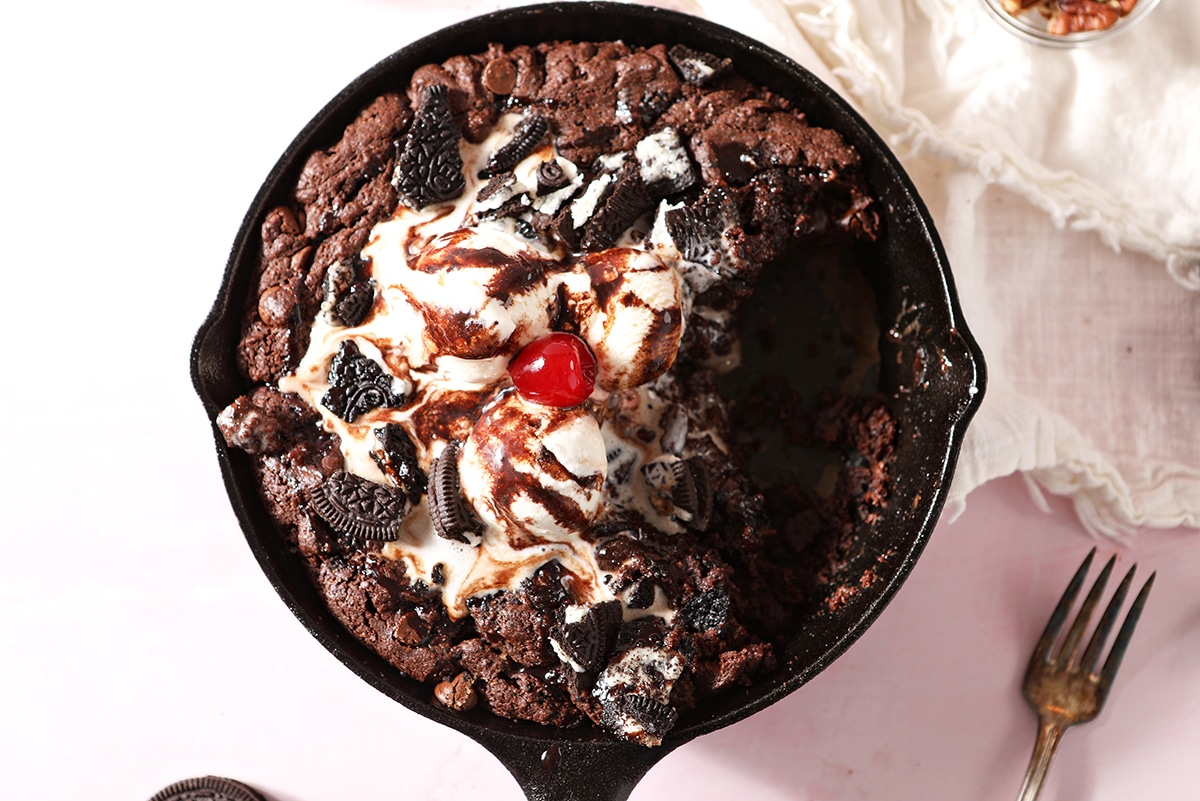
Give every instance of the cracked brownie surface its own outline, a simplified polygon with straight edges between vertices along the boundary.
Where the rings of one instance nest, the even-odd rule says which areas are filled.
[[[776,668],[775,643],[886,498],[894,423],[882,402],[827,395],[818,409],[805,409],[784,387],[763,385],[751,399],[758,423],[769,417],[794,440],[847,455],[834,495],[818,501],[801,491],[766,497],[743,467],[738,414],[716,389],[717,376],[737,362],[737,305],[752,293],[760,271],[790,248],[876,238],[880,224],[854,152],[837,132],[812,126],[787,100],[736,75],[736,63],[681,46],[551,42],[460,56],[416,69],[409,84],[377,98],[326,148],[309,155],[289,200],[264,216],[255,289],[246,301],[236,360],[252,389],[217,418],[227,443],[250,454],[268,510],[342,625],[404,674],[429,685],[431,701],[460,712],[479,706],[497,715],[561,727],[594,725],[647,746],[660,743],[682,713],[727,688],[752,682]]]

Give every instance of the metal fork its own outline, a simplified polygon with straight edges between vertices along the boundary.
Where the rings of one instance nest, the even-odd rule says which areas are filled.
[[[1115,555],[1109,559],[1084,601],[1060,648],[1054,649],[1072,606],[1083,584],[1096,552],[1094,547],[1077,571],[1053,613],[1034,651],[1024,679],[1024,696],[1038,713],[1039,729],[1033,753],[1018,801],[1036,801],[1059,743],[1067,727],[1093,720],[1102,709],[1157,574],[1152,574],[1138,593],[1119,631],[1102,669],[1097,672],[1100,656],[1132,582],[1136,564],[1131,567],[1117,588],[1082,655],[1077,650],[1114,566]]]

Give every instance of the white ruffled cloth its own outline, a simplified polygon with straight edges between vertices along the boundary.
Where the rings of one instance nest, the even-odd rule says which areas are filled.
[[[843,93],[893,146],[930,208],[948,253],[967,320],[986,353],[990,385],[979,413],[969,428],[950,497],[950,511],[960,510],[969,492],[990,479],[1021,472],[1039,499],[1041,489],[1071,498],[1082,522],[1094,533],[1123,538],[1143,527],[1200,527],[1200,58],[1200,3],[1166,1],[1134,27],[1102,44],[1063,51],[1027,43],[1000,27],[978,0],[666,0],[658,4],[697,13],[752,36],[792,56]]]

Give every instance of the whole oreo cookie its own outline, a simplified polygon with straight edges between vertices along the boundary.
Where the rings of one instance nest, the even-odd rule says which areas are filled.
[[[228,778],[213,776],[187,779],[168,786],[154,795],[149,801],[266,801],[265,797],[246,785]]]

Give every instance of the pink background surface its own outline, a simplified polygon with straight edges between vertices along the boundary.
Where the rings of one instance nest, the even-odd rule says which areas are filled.
[[[144,800],[175,780],[214,772],[248,782],[279,801],[519,799],[521,793],[498,762],[469,740],[405,710],[352,675],[303,630],[258,571],[224,498],[208,427],[185,374],[189,343],[218,286],[230,241],[259,182],[298,129],[352,77],[413,38],[495,4],[461,1],[423,10],[413,1],[219,0],[199,6],[132,2],[23,7],[1,36],[0,71],[12,114],[0,137],[10,161],[2,216],[9,236],[7,338],[16,343],[0,397],[0,412],[8,423],[0,477],[5,522],[0,523],[0,798]],[[1047,515],[1034,508],[1020,480],[1010,477],[976,491],[960,521],[940,525],[907,584],[864,637],[812,683],[768,710],[681,748],[649,773],[632,798],[851,800],[1008,799],[1015,797],[1033,742],[1035,721],[1018,690],[1026,659],[1060,592],[1092,543],[1062,502]],[[1194,531],[1142,533],[1131,547],[1100,547],[1159,579],[1106,710],[1096,722],[1068,732],[1044,797],[1062,801],[1191,800],[1200,794],[1192,765],[1200,744],[1200,543]]]

